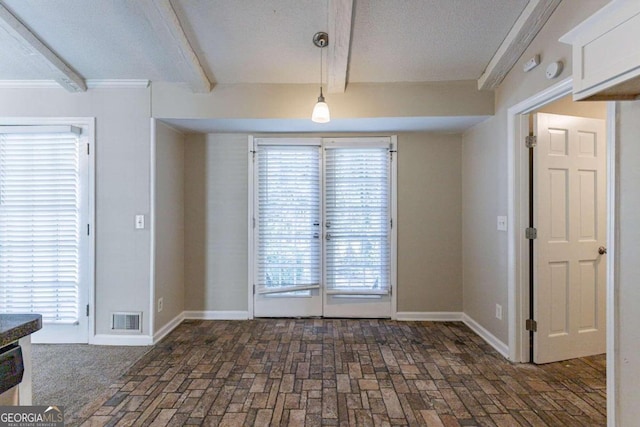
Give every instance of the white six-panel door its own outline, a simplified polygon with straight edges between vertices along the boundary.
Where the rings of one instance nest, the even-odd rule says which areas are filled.
[[[606,285],[605,281],[606,255],[599,253],[606,243],[606,159],[605,122],[601,120],[538,113],[534,119],[534,127],[537,137],[537,145],[534,151],[534,208],[538,238],[534,241],[535,265],[533,285],[534,289],[534,318],[537,322],[537,331],[534,335],[534,363],[545,363],[603,353],[606,349],[605,322]]]

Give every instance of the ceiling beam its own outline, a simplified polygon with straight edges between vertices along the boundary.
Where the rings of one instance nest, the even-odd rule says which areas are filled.
[[[547,21],[562,0],[530,0],[525,8],[490,61],[486,69],[482,75],[478,80],[478,86],[479,90],[491,90],[497,88],[511,69],[520,58],[529,45]]]
[[[2,4],[0,4],[0,27],[4,29],[8,34],[28,52],[33,54],[29,57],[35,60],[38,65],[43,65],[43,68],[50,71],[50,77],[67,90],[71,92],[85,92],[87,88],[85,80],[48,47],[28,28]]]
[[[329,93],[344,93],[346,88],[349,57],[351,40],[352,24],[353,0],[329,0],[328,32],[329,36],[328,55],[328,83],[327,87]]]
[[[180,75],[189,86],[193,92],[200,93],[207,93],[211,91],[213,85],[207,76],[201,65],[199,60],[186,35],[182,26],[169,0],[153,0],[149,2],[139,2],[145,13],[152,27],[156,32],[159,38],[162,42],[168,54],[175,56],[175,62],[179,68]]]

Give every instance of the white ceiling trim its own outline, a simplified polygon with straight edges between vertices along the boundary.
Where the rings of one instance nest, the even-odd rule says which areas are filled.
[[[497,88],[501,83],[505,77],[522,55],[531,42],[541,29],[562,0],[530,0],[525,8],[492,58],[483,74],[478,80],[478,86],[479,90],[489,90]]]
[[[150,84],[150,80],[142,79],[87,79],[87,87],[90,89],[106,88],[111,89],[126,89],[147,88]]]
[[[150,22],[152,27],[156,32],[160,40],[164,41],[167,54],[171,55],[175,55],[175,62],[178,66],[182,77],[191,89],[193,91],[197,93],[207,93],[211,91],[213,85],[206,75],[196,54],[191,45],[169,0],[155,0],[148,2],[139,2]]]
[[[346,88],[347,80],[347,74],[349,57],[351,40],[352,24],[353,0],[329,0],[328,32],[329,36],[328,55],[328,81],[327,88],[329,93],[344,93]]]
[[[86,81],[78,74],[55,53],[51,50],[15,16],[4,6],[0,3],[0,27],[6,30],[11,37],[27,51],[32,53],[35,60],[51,72],[51,77],[60,85],[71,92],[82,92],[87,90]]]
[[[90,79],[86,81],[86,87],[89,89],[127,89],[146,88],[150,85],[150,80],[134,79]],[[0,89],[56,89],[60,88],[59,83],[54,80],[0,80]]]

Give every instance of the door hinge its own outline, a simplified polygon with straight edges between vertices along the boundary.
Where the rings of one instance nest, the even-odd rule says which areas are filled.
[[[525,229],[525,235],[526,239],[533,240],[537,238],[537,229],[532,227],[530,227]]]
[[[537,323],[535,320],[531,319],[526,319],[526,322],[525,327],[527,331],[537,332]]]
[[[89,317],[90,313],[90,307],[88,303],[86,306],[86,316]]]
[[[537,137],[534,135],[530,135],[532,136],[526,136],[525,139],[525,146],[528,148],[534,148],[537,144]]]
[[[390,219],[390,228],[393,228],[393,219]]]
[[[392,296],[393,292],[393,288],[391,285],[389,288],[389,296]]]
[[[90,155],[90,145],[91,144],[87,143],[87,155]]]
[[[254,230],[256,227],[256,221],[255,217],[252,218],[253,222],[253,225],[252,226]]]
[[[89,237],[90,233],[90,224],[87,224],[87,234]]]
[[[253,295],[255,295],[256,291],[256,287],[254,283],[253,288]]]

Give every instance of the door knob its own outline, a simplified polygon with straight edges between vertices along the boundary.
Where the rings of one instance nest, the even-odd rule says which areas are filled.
[[[602,246],[600,246],[598,250],[598,253],[601,255],[603,255],[607,253],[607,251],[606,247]]]

